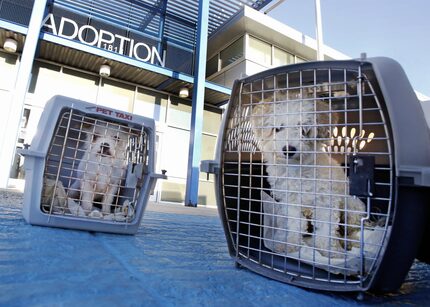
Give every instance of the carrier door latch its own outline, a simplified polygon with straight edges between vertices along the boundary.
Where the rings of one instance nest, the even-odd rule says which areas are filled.
[[[374,190],[374,175],[375,157],[368,155],[362,155],[356,154],[349,157],[349,190],[350,195],[365,197],[369,197],[373,196]]]

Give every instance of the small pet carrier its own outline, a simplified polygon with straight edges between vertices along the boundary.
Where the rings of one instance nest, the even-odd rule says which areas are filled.
[[[230,253],[237,264],[273,279],[308,288],[333,291],[393,291],[401,285],[418,251],[427,220],[430,179],[430,133],[417,98],[404,72],[398,63],[388,58],[362,59],[358,60],[310,62],[276,68],[236,81],[220,132],[215,161],[202,161],[202,171],[214,173],[219,213],[222,219]]]
[[[55,96],[47,103],[40,120],[37,130],[30,147],[19,152],[25,157],[25,183],[23,214],[25,220],[31,224],[84,230],[133,234],[137,231],[151,192],[158,178],[165,178],[165,174],[155,174],[154,167],[155,125],[153,119],[143,117],[61,96]]]

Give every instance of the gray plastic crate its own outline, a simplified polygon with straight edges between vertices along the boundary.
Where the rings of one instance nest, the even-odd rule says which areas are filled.
[[[332,291],[394,291],[401,285],[421,245],[427,246],[422,239],[430,209],[428,202],[430,190],[430,133],[418,100],[404,72],[398,63],[383,57],[357,60],[310,62],[276,68],[236,81],[218,138],[216,160],[202,162],[202,171],[214,173],[218,208],[222,219],[230,253],[238,264],[265,276],[303,287]]]
[[[29,148],[19,151],[25,158],[25,182],[23,215],[28,224],[95,231],[132,234],[137,232],[151,192],[154,188],[157,179],[167,177],[163,174],[156,174],[154,169],[155,157],[155,125],[154,120],[125,112],[92,104],[62,96],[54,96],[47,104],[40,119],[36,133]]]

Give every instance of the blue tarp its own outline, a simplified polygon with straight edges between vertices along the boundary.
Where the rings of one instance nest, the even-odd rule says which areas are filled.
[[[58,229],[27,225],[21,215],[21,204],[5,205],[0,203],[0,306],[192,306],[339,306],[363,304],[352,294],[320,292],[312,291],[274,281],[244,269],[238,269],[228,254],[226,242],[219,218],[208,209],[191,208],[160,204],[152,204],[145,213],[140,230],[137,235],[131,236]],[[430,300],[430,265],[416,262],[399,292],[377,296],[372,294],[366,296],[364,303],[374,305],[427,305]]]

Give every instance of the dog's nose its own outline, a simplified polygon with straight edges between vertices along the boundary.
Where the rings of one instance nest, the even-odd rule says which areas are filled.
[[[281,149],[283,150],[283,154],[287,157],[290,158],[294,156],[297,150],[296,149],[294,146],[285,146]]]

